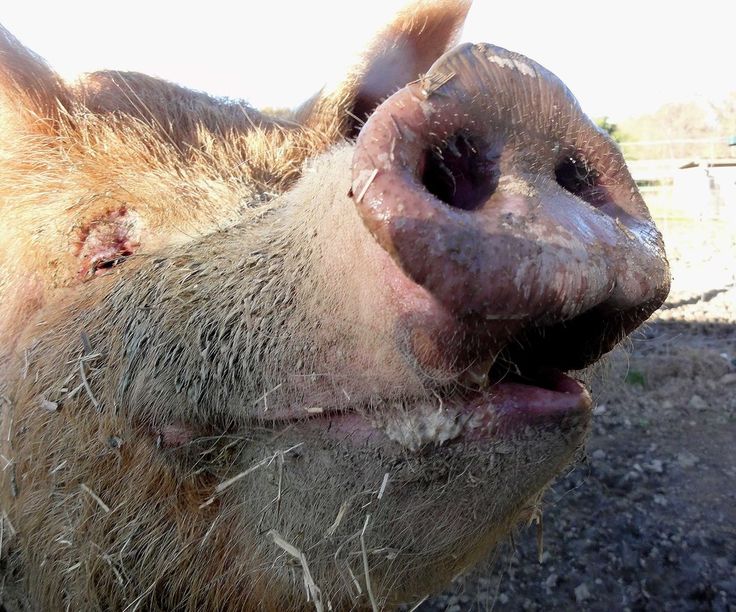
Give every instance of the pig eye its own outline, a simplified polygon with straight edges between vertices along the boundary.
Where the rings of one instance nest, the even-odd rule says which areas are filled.
[[[420,166],[421,182],[430,193],[452,207],[470,211],[480,208],[496,190],[500,175],[498,155],[487,154],[486,147],[481,148],[466,135],[461,133],[451,137],[441,146],[427,150]]]
[[[80,262],[79,275],[80,280],[87,280],[102,275],[124,261],[138,250],[140,245],[141,223],[137,213],[128,210],[124,207],[119,207],[100,216],[80,228],[75,253]]]
[[[596,207],[608,200],[605,189],[599,183],[600,174],[586,162],[576,157],[566,157],[555,169],[555,177],[558,184],[567,191]]]
[[[89,276],[97,276],[106,272],[124,261],[125,259],[133,254],[132,250],[122,249],[119,253],[111,257],[104,257],[90,261],[89,272]]]

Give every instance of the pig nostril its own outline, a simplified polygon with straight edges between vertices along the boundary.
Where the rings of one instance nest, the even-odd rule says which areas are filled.
[[[562,188],[597,208],[610,199],[607,191],[600,183],[600,174],[585,161],[576,157],[568,157],[555,167],[555,177],[557,182]]]
[[[480,208],[496,190],[500,175],[498,160],[500,156],[486,153],[484,148],[479,147],[466,135],[461,133],[452,136],[441,146],[427,150],[420,166],[421,182],[430,193],[449,206],[466,210],[474,210]]]

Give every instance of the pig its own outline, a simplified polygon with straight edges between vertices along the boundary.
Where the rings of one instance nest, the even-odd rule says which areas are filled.
[[[527,57],[485,43],[454,46],[469,3],[441,0],[411,3],[381,31],[340,85],[322,91],[295,111],[266,113],[138,73],[97,72],[68,84],[4,29],[0,35],[0,270],[1,546],[6,610],[316,610],[385,609],[428,596],[487,556],[520,523],[538,518],[544,489],[582,451],[591,419],[592,398],[577,373],[602,357],[652,314],[669,292],[669,271],[662,240],[615,144],[584,115],[569,90],[551,73]]]

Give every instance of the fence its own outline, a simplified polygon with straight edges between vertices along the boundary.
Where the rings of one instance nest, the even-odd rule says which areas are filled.
[[[732,158],[736,160],[736,146],[732,145],[734,137],[725,137],[694,139],[681,139],[621,142],[619,145],[627,161],[675,159],[689,161],[696,159],[717,159]]]
[[[660,218],[695,220],[712,219],[736,223],[736,146],[729,146],[731,140],[727,138],[709,139],[687,139],[664,141],[625,142],[620,145],[635,181],[654,216]],[[652,155],[647,158],[641,157],[644,151]]]

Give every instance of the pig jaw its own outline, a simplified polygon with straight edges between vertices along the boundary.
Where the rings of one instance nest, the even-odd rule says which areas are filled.
[[[46,544],[29,548],[42,574],[29,576],[52,590],[42,598],[60,608],[67,602],[77,609],[121,609],[140,596],[153,609],[172,609],[185,603],[202,609],[303,609],[294,604],[305,599],[301,569],[276,541],[287,542],[302,552],[326,609],[328,600],[334,609],[368,608],[363,553],[365,547],[373,592],[381,607],[423,597],[467,569],[510,531],[517,521],[534,514],[539,493],[567,461],[583,430],[564,441],[555,429],[527,428],[514,438],[487,443],[472,442],[412,455],[378,445],[353,446],[334,439],[321,427],[294,428],[261,436],[253,429],[221,439],[205,438],[176,449],[160,449],[110,414],[94,419],[69,419],[57,430],[50,419],[21,422],[30,428],[13,442],[25,459],[16,466],[20,484],[15,504],[38,509],[50,520],[34,527],[31,514],[9,514],[21,534],[32,532]],[[81,439],[105,441],[114,430],[122,443],[105,447],[90,442],[70,461],[64,447]],[[249,473],[218,493],[214,486],[226,482],[228,473],[209,460],[237,461],[229,475]],[[43,457],[27,453],[31,438],[48,442]],[[54,495],[24,483],[41,482],[52,471]],[[186,588],[170,590],[180,572],[187,572]],[[81,561],[85,572],[58,572],[56,568],[73,568]],[[151,599],[140,594],[159,578]],[[96,494],[111,511],[106,512],[88,491]],[[528,465],[542,466],[531,474]],[[89,590],[90,576],[97,588]]]

